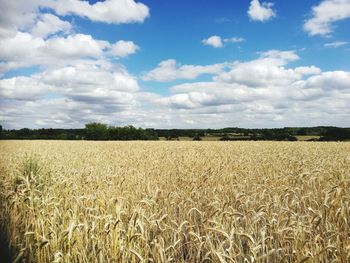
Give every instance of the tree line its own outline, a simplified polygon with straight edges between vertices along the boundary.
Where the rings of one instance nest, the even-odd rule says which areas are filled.
[[[70,140],[157,140],[160,138],[164,138],[168,140],[177,140],[183,137],[187,137],[193,140],[200,140],[206,136],[214,136],[219,137],[222,141],[245,140],[265,140],[288,141],[297,141],[299,136],[317,136],[308,140],[317,141],[343,141],[350,140],[350,128],[344,128],[323,126],[315,127],[290,127],[270,129],[250,129],[234,127],[218,129],[149,129],[137,128],[133,126],[126,126],[122,127],[114,126],[109,126],[102,123],[94,122],[86,124],[84,129],[54,129],[50,128],[42,129],[30,129],[26,128],[15,130],[5,130],[0,124],[0,139],[25,139]]]
[[[0,139],[22,139],[33,140],[37,139],[50,140],[158,140],[158,136],[156,132],[152,129],[148,129],[136,128],[132,126],[119,127],[113,126],[109,126],[105,124],[95,122],[93,123],[86,124],[84,129],[55,129],[51,128],[45,129],[46,128],[38,129],[31,129],[25,128],[17,130],[3,130],[0,124]]]

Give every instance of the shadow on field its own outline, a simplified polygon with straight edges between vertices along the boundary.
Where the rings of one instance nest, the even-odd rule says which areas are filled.
[[[7,263],[8,263],[12,262],[11,257],[10,249],[9,248],[8,244],[8,240],[7,236],[4,233],[3,228],[0,227],[0,262]]]

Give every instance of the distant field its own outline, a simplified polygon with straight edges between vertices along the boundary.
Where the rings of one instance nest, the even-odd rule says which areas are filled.
[[[297,136],[296,136],[299,142],[300,141],[314,140],[318,140],[320,137],[321,136],[305,135],[299,135]]]
[[[19,262],[345,262],[350,262],[350,143],[264,142],[216,142],[156,141],[150,142],[26,141],[0,141],[0,213],[1,233],[6,234],[12,248],[13,259]]]
[[[204,136],[200,138],[204,141],[219,141],[221,137],[215,136]],[[181,141],[193,141],[193,138],[191,137],[179,137],[178,139]],[[161,142],[162,141],[164,141],[167,139],[164,137],[160,137]]]
[[[298,141],[319,140],[320,136],[312,135],[299,135],[295,137],[297,137]],[[200,138],[204,141],[218,141],[223,137],[221,136],[203,136]],[[250,137],[248,136],[238,135],[234,134],[230,134],[231,138],[233,138],[239,140],[240,137],[243,141],[244,140]],[[183,141],[191,141],[194,139],[191,137],[178,137],[178,140]],[[164,137],[160,137],[159,140],[164,141],[167,139]],[[174,138],[173,140],[175,140]]]

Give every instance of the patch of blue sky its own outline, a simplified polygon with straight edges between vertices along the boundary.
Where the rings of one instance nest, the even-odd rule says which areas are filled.
[[[64,96],[60,94],[56,93],[50,93],[46,94],[43,98],[45,100],[52,100],[57,99],[64,98]]]
[[[15,77],[20,76],[31,76],[36,73],[40,72],[41,70],[40,66],[32,66],[28,67],[11,70],[9,71],[4,73],[1,78],[3,79]]]

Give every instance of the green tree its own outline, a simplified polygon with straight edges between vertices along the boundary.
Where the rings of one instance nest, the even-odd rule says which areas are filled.
[[[87,140],[107,140],[108,130],[108,128],[106,124],[99,123],[95,122],[84,125],[86,126],[85,127],[85,135]]]
[[[201,141],[202,139],[199,134],[196,134],[193,138],[192,140],[195,141]]]

